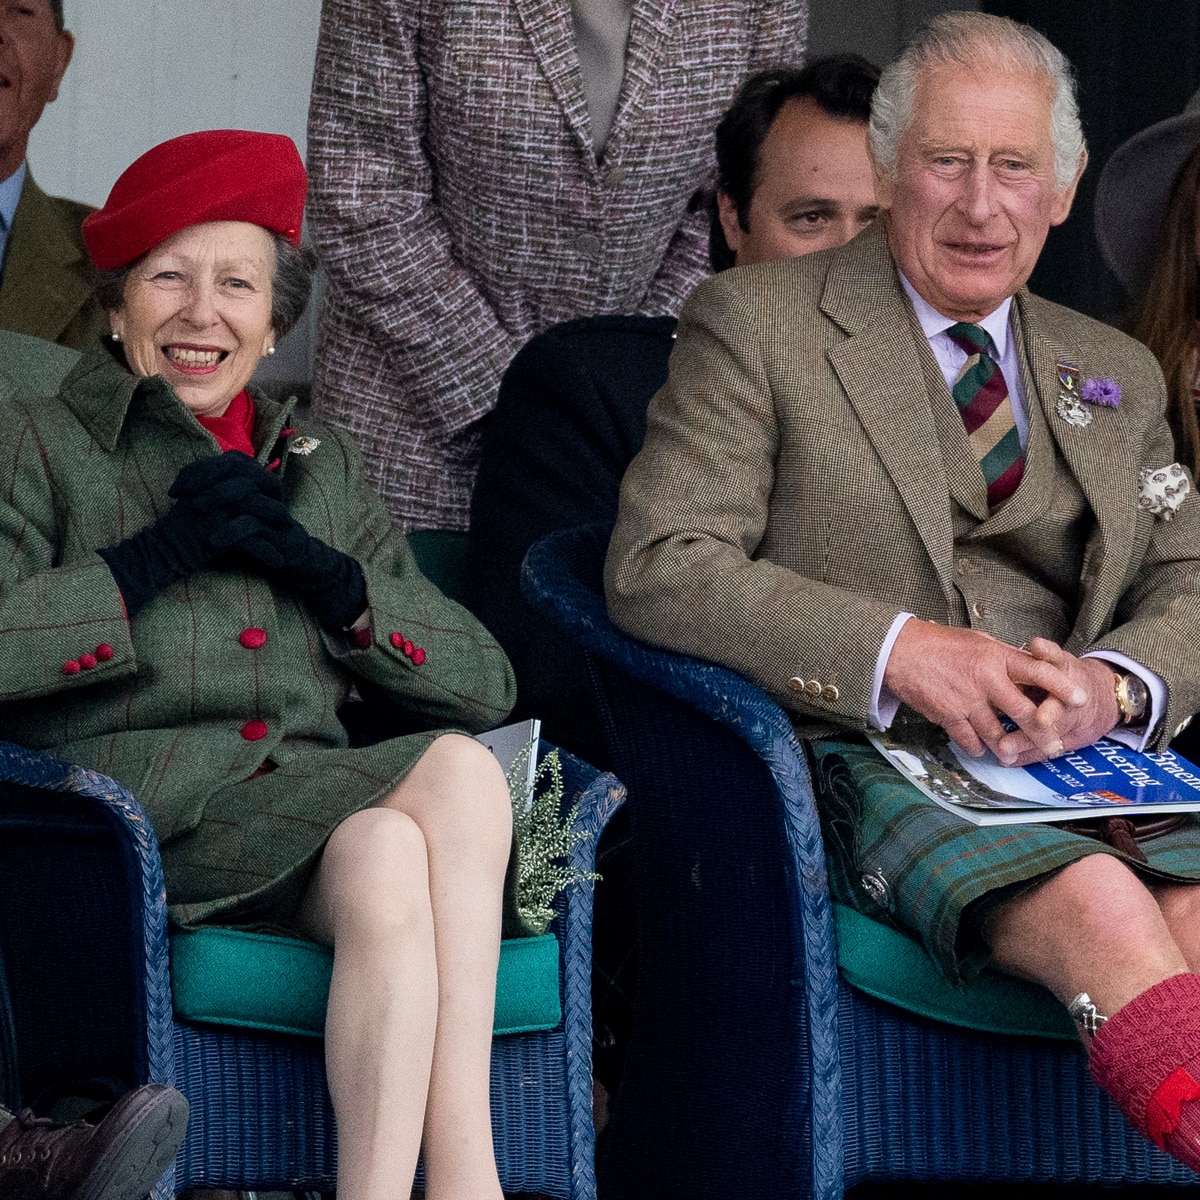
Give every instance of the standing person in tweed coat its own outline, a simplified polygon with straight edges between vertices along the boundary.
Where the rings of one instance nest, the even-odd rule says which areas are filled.
[[[1086,158],[1068,63],[1039,33],[1001,18],[961,12],[934,18],[884,73],[873,100],[870,133],[881,221],[839,250],[725,273],[698,290],[683,312],[668,381],[650,406],[646,444],[626,475],[605,578],[613,618],[637,636],[734,666],[780,700],[806,737],[840,735],[814,744],[833,896],[914,933],[951,980],[972,976],[986,961],[1047,986],[1079,1020],[1094,1076],[1134,1126],[1195,1170],[1200,1164],[1200,821],[1190,817],[1160,837],[1103,841],[1052,826],[977,827],[926,800],[853,733],[894,725],[914,736],[937,725],[973,756],[988,750],[1009,765],[1053,757],[1109,735],[1135,747],[1162,747],[1200,705],[1200,502],[1183,467],[1173,496],[1156,490],[1155,473],[1173,464],[1162,374],[1146,349],[1112,329],[1030,295],[1024,288],[1050,226],[1065,220]]]
[[[494,726],[510,709],[515,691],[507,660],[482,627],[426,581],[367,483],[348,442],[245,387],[255,366],[302,312],[312,263],[298,245],[307,177],[293,143],[283,136],[224,130],[187,135],[150,150],[125,171],[83,229],[113,336],[84,354],[66,376],[55,402],[17,396],[0,406],[5,435],[0,452],[0,717],[6,737],[106,772],[131,789],[146,808],[160,843],[170,912],[175,921],[287,926],[335,948],[326,1030],[328,1075],[338,1127],[339,1195],[348,1200],[407,1194],[423,1145],[430,1196],[500,1200],[488,1112],[490,1045],[511,812],[505,779],[488,751],[463,734]],[[336,713],[356,688],[416,733],[352,750]]]
[[[477,421],[495,405],[501,375],[518,349],[533,335],[567,318],[609,313],[672,315],[707,272],[707,188],[713,183],[712,132],[743,77],[765,66],[799,63],[806,42],[807,0],[439,0],[324,0],[308,127],[312,230],[328,277],[314,380],[314,408],[330,421],[352,432],[388,508],[409,527],[466,528],[477,457]]]

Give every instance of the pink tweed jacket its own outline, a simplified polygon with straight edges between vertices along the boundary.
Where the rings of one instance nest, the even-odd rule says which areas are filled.
[[[672,314],[707,271],[707,221],[700,192],[711,183],[713,130],[742,78],[761,67],[802,60],[809,0],[634,0],[620,104],[600,161],[594,153],[568,0],[324,0],[309,119],[310,224],[327,272],[313,398],[320,415],[356,435],[369,474],[394,514],[410,527],[465,528],[476,462],[478,420],[494,405],[501,373],[525,340],[560,320],[602,313]]]

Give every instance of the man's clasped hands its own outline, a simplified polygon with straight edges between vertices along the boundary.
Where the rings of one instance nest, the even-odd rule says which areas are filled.
[[[893,646],[885,669],[884,684],[897,698],[940,727],[970,755],[978,757],[990,750],[1005,766],[1022,766],[1086,746],[1109,733],[1120,721],[1112,666],[1099,657],[1076,657],[1051,640],[1035,637],[1027,647],[1014,647],[976,630],[939,625],[913,617],[904,624]],[[1002,714],[1018,727],[1010,732],[1001,721]]]

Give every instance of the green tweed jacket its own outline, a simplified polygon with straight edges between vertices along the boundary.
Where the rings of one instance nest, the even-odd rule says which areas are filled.
[[[900,611],[951,624],[966,610],[955,590],[953,507],[929,383],[941,376],[901,289],[881,222],[841,249],[791,261],[728,271],[698,287],[683,311],[667,383],[649,407],[647,440],[623,482],[619,518],[605,570],[608,601],[614,620],[639,637],[729,665],[757,682],[802,722],[864,729],[868,721],[875,663],[889,628]],[[1058,453],[1089,504],[1079,585],[1065,595],[1071,652],[1107,647],[1155,671],[1168,685],[1169,702],[1158,740],[1164,743],[1200,705],[1200,501],[1193,492],[1170,522],[1138,507],[1138,472],[1176,459],[1164,416],[1165,388],[1156,362],[1143,346],[1106,326],[1022,291],[1015,300],[1027,368],[1027,402],[1040,407]],[[1068,424],[1056,413],[1058,361],[1077,363],[1085,377],[1115,379],[1124,393],[1119,408],[1096,408],[1086,429]],[[1056,497],[1046,493],[1029,508],[1042,519],[1054,519]],[[966,619],[989,632],[987,609]],[[1020,612],[1006,611],[1006,629],[1020,626]],[[819,681],[815,694],[792,681]]]
[[[316,778],[329,825],[379,792],[378,779],[356,783],[352,762],[334,783],[322,784],[316,763],[345,759],[346,736],[335,712],[355,685],[395,701],[421,730],[450,726],[474,732],[496,725],[510,709],[516,692],[507,659],[481,625],[424,579],[378,499],[368,490],[348,440],[293,415],[292,408],[256,395],[255,445],[262,463],[277,459],[289,510],[311,533],[360,560],[368,587],[368,626],[359,636],[324,631],[297,599],[259,575],[232,568],[203,571],[166,589],[130,622],[110,572],[95,550],[138,531],[167,509],[167,489],[184,463],[219,452],[216,444],[159,377],[139,380],[98,345],[84,354],[64,382],[56,403],[0,396],[0,727],[5,738],[99,769],[127,785],[146,807],[162,843],[196,830],[211,797],[271,767],[299,794]],[[397,739],[385,767],[400,778],[428,745],[429,735]],[[257,840],[272,840],[270,814],[259,813]],[[227,883],[229,895],[259,884],[238,878]]]
[[[31,335],[79,350],[107,327],[103,313],[94,298],[92,269],[82,240],[81,223],[92,209],[87,205],[45,194],[27,173],[11,230],[0,285],[0,329]]]

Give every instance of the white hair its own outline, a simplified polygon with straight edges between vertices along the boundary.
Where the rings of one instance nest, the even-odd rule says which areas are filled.
[[[1050,115],[1056,187],[1061,192],[1071,185],[1086,159],[1086,146],[1080,122],[1073,71],[1065,56],[1035,29],[1003,17],[965,11],[940,14],[926,23],[884,70],[873,97],[869,126],[870,147],[877,163],[886,173],[894,175],[902,136],[911,123],[921,71],[932,66],[953,64],[1042,75],[1054,92]]]

